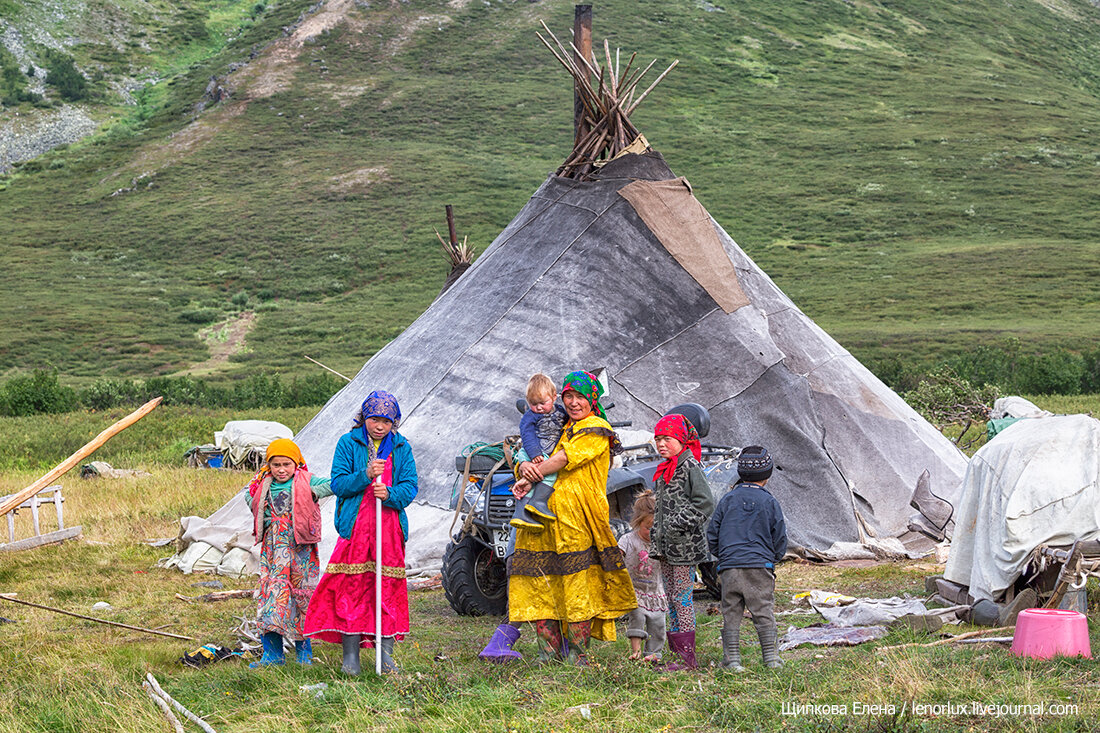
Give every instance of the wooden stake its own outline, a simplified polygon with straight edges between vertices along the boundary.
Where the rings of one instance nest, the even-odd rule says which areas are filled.
[[[918,642],[879,648],[875,651],[881,652],[910,647],[931,647],[946,644],[960,640],[988,634],[996,632],[1000,632],[1014,630],[1015,626],[1005,626],[964,633],[944,639],[929,643],[922,643]]]
[[[157,695],[148,681],[143,681],[142,685],[151,699],[161,710],[177,733],[185,733],[185,732],[178,718],[174,715],[169,707],[167,702]]]
[[[192,637],[174,634],[126,624],[104,620],[67,611],[15,598],[12,594],[0,594],[0,599],[15,603],[29,606],[62,614],[99,623],[162,636],[191,641],[198,641]]]
[[[94,452],[112,437],[139,420],[150,412],[162,401],[163,397],[156,397],[126,417],[111,426],[102,432],[78,451],[28,487],[11,497],[7,502],[0,506],[0,515],[6,514],[18,506],[24,501],[50,485],[56,479],[68,471]]]
[[[154,692],[161,698],[174,707],[189,720],[193,722],[203,729],[207,733],[216,733],[216,731],[208,724],[179,703],[162,689],[157,681],[150,672],[146,674],[147,685],[151,686]]]
[[[451,247],[455,247],[458,245],[452,205],[445,205],[445,209],[448,226]]]
[[[326,370],[340,377],[349,382],[353,381],[352,379],[328,367],[322,363],[308,356],[303,354],[304,358],[316,364]]]

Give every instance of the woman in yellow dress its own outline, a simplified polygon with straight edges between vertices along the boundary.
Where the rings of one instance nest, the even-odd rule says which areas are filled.
[[[590,638],[615,641],[615,619],[636,608],[636,595],[610,525],[606,486],[613,448],[617,453],[619,443],[598,401],[603,388],[592,374],[578,370],[569,374],[563,382],[562,399],[569,418],[555,452],[539,464],[524,462],[517,467],[518,480],[512,491],[519,499],[546,474],[557,472],[558,477],[549,506],[557,518],[540,531],[517,529],[516,548],[509,565],[509,613],[511,622],[533,622],[538,640],[541,661],[559,657],[579,666],[587,664],[586,654]]]

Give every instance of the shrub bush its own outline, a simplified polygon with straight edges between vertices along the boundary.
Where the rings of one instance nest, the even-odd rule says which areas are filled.
[[[222,315],[221,311],[215,308],[195,308],[182,311],[179,315],[180,320],[191,323],[202,325],[212,323],[218,320]]]
[[[46,55],[46,66],[47,70],[46,83],[56,89],[62,98],[68,101],[78,101],[87,98],[89,91],[87,80],[83,77],[76,67],[71,57],[59,51],[49,50]]]
[[[46,413],[63,413],[77,409],[78,402],[75,390],[61,385],[56,371],[36,370],[31,375],[14,377],[0,388],[0,415],[18,417]]]

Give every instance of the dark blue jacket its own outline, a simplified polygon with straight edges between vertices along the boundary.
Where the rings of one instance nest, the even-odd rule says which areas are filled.
[[[716,557],[719,571],[734,568],[771,568],[784,557],[787,547],[787,540],[784,517],[779,503],[765,488],[753,483],[739,483],[720,500],[713,514],[707,530],[707,538],[710,551]]]
[[[332,491],[337,497],[335,517],[335,526],[340,536],[350,540],[355,524],[361,499],[371,482],[367,477],[367,469],[369,462],[369,451],[362,434],[362,429],[357,427],[341,436],[334,451],[332,467],[330,474]],[[408,520],[404,510],[416,496],[418,489],[418,480],[411,448],[405,438],[397,433],[392,453],[392,484],[389,488],[389,495],[382,505],[399,511],[400,524],[406,542],[408,538]]]
[[[565,424],[568,418],[563,406],[555,402],[554,409],[551,413],[544,414],[536,413],[528,407],[527,411],[522,416],[519,427],[522,446],[529,458],[535,458],[541,455],[549,456],[558,443]]]

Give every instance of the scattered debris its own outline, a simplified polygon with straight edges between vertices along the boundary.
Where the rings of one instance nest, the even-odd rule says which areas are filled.
[[[93,461],[90,463],[86,464],[81,467],[80,475],[81,479],[108,478],[118,479],[121,478],[140,478],[152,476],[150,472],[138,469],[117,469],[113,467],[108,463],[101,461]]]
[[[236,656],[242,656],[246,654],[251,654],[251,650],[242,648],[235,650],[216,644],[206,644],[182,656],[178,660],[182,665],[198,668],[214,662],[221,661]]]
[[[95,603],[91,606],[91,611],[104,611],[111,610],[114,608],[108,602],[104,601],[100,601]]]
[[[324,691],[328,689],[327,683],[321,682],[310,685],[303,685],[299,687],[300,691],[313,697],[321,700],[324,696]]]
[[[210,588],[219,590],[225,588],[222,582],[216,579],[214,580],[197,582],[192,584],[191,588],[192,587]]]
[[[141,632],[192,641],[197,640],[192,637],[165,632],[106,620],[83,615],[15,598],[12,594],[0,594],[0,600],[21,604],[66,615],[107,625],[115,626]]]
[[[779,641],[779,651],[785,651],[804,644],[808,644],[820,646],[853,646],[881,638],[889,633],[885,626],[840,627],[829,624],[820,624],[802,628],[789,627],[787,632]]]

